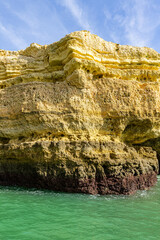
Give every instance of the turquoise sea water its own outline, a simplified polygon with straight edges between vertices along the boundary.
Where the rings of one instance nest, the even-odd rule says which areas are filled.
[[[112,195],[108,196],[97,196],[78,194],[74,194],[58,193],[47,191],[27,190],[14,188],[0,187],[0,240],[59,240],[63,239],[70,240],[126,240],[156,240],[160,239],[160,177],[158,177],[158,182],[156,186],[147,191],[140,191],[132,196],[116,196]]]

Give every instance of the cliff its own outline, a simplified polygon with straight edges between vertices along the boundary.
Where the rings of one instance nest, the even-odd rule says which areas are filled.
[[[99,37],[86,31],[82,31],[69,34],[59,41],[47,46],[41,46],[37,44],[32,44],[26,49],[15,52],[0,50],[0,185],[17,185],[30,187],[45,188],[61,191],[107,194],[129,194],[134,192],[138,189],[145,189],[155,184],[158,171],[158,166],[160,130],[160,54],[152,49],[127,46],[123,46],[105,41]]]

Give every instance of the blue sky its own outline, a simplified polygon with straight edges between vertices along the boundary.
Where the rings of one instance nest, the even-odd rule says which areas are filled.
[[[53,43],[71,32],[81,30],[88,30],[98,35],[107,41],[111,41],[121,44],[126,44],[136,46],[145,46],[152,47],[160,53],[160,0],[0,0],[0,49],[11,50],[16,50],[23,49],[30,45],[30,43],[35,42],[42,45]]]

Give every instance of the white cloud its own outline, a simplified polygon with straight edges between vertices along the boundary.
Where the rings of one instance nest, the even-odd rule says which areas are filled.
[[[16,32],[12,29],[11,28],[7,28],[2,24],[4,23],[0,22],[0,33],[6,37],[17,49],[22,49],[27,47],[27,45],[25,41],[22,37],[18,36],[17,36]]]
[[[157,30],[160,25],[160,6],[157,0],[119,0],[116,6],[112,10],[112,14],[110,18],[109,11],[105,9],[104,12],[106,21],[105,25],[110,36],[113,41],[123,44],[127,44],[137,46],[150,46],[152,41],[153,40]]]
[[[58,1],[56,2],[60,3],[60,4],[68,9],[74,18],[75,18],[79,25],[80,26],[85,30],[89,30],[89,31],[93,32],[89,22],[87,14],[84,9],[80,6],[76,0],[61,0],[60,2]]]
[[[129,44],[139,46],[148,46],[153,38],[156,30],[157,28],[160,24],[160,20],[159,11],[154,4],[155,1],[145,0],[130,0],[125,2],[123,5],[123,9],[125,13],[125,15],[122,21],[121,20],[121,24],[124,28],[126,40],[127,38],[129,42]],[[154,12],[153,10],[154,7]]]
[[[68,31],[63,23],[63,19],[60,18],[54,5],[51,1],[35,0],[36,1],[28,0],[21,3],[17,6],[11,1],[6,1],[2,2],[2,3],[6,9],[6,12],[8,16],[8,22],[4,16],[5,21],[0,24],[0,31],[1,35],[8,39],[13,46],[19,49],[27,47],[31,42],[36,42],[40,44],[49,44],[58,40],[69,32]],[[10,21],[10,16],[14,16],[16,23]]]
[[[103,10],[106,20],[111,20],[112,16],[111,12],[105,7],[104,12]]]

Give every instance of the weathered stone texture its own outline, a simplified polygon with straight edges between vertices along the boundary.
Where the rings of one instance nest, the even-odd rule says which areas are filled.
[[[155,140],[157,147],[160,137],[160,91],[159,87],[160,71],[160,55],[154,49],[123,46],[105,41],[97,36],[85,31],[71,33],[57,42],[47,46],[41,46],[37,44],[32,44],[27,49],[14,52],[0,50],[0,184],[14,184],[35,187],[40,187],[63,191],[108,194],[106,193],[132,193],[136,190],[147,188],[155,183],[158,170],[158,162],[156,154],[151,147],[158,152],[153,143]]]

